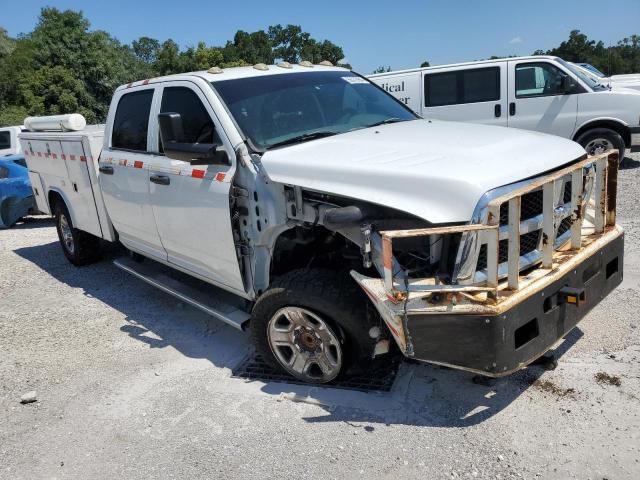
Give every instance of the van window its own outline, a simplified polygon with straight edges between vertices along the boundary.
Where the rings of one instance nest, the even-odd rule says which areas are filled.
[[[425,75],[425,106],[429,107],[493,101],[500,100],[500,67],[489,67],[487,68],[461,70],[449,72],[430,74]]]
[[[136,151],[147,151],[147,136],[150,112],[153,93],[153,88],[140,91],[134,92],[123,95],[119,100],[114,120],[111,144],[112,148]]]
[[[515,70],[515,84],[516,98],[557,95],[564,93],[562,86],[563,80],[566,74],[552,64],[544,62],[538,63],[525,63],[516,65]]]
[[[0,150],[3,149],[7,149],[11,148],[11,138],[10,131],[4,131],[0,132]]]
[[[185,87],[168,87],[164,89],[161,107],[161,112],[170,112],[179,113],[182,119],[184,135],[184,142],[189,143],[221,144],[222,143],[216,131],[212,120],[201,100],[193,90]]]

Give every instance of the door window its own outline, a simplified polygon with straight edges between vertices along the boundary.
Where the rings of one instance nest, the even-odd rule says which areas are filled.
[[[211,117],[197,94],[189,88],[185,87],[168,87],[164,89],[161,107],[161,113],[165,113],[171,112],[180,114],[182,119],[185,143],[222,144],[220,138],[215,130],[214,124]],[[162,152],[162,146],[160,141],[160,151]]]
[[[11,139],[10,132],[8,131],[3,131],[1,132],[0,133],[0,150],[2,149],[6,149],[11,148]]]
[[[542,62],[540,63],[527,63],[515,65],[515,89],[517,98],[523,98],[537,96],[547,96],[565,94],[562,86],[564,78],[567,74],[550,63]]]
[[[472,69],[430,74],[425,75],[425,106],[430,107],[449,105],[496,101],[500,99],[500,67],[489,67],[487,68]]]
[[[0,179],[5,179],[9,177],[9,170],[5,167],[0,167]]]
[[[147,136],[151,106],[153,95],[153,88],[140,91],[134,92],[123,95],[119,100],[114,120],[111,144],[112,148],[145,152],[147,151]]]

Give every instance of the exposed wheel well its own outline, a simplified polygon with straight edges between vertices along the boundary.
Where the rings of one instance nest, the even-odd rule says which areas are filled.
[[[599,120],[587,124],[580,128],[576,133],[573,138],[574,142],[577,139],[586,132],[592,129],[597,128],[607,128],[615,131],[620,134],[624,141],[627,148],[631,142],[631,138],[629,128],[622,124],[618,122],[611,120]]]
[[[273,250],[271,266],[271,276],[278,276],[295,269],[313,267],[320,267],[335,270],[347,270],[356,266],[363,266],[359,248],[340,234],[329,230],[321,226],[310,227],[309,228],[299,226],[284,232],[278,237]]]

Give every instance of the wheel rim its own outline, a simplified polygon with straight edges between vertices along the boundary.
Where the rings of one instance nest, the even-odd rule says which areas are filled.
[[[60,218],[59,222],[60,230],[62,238],[62,242],[65,248],[70,254],[74,254],[74,248],[73,235],[72,230],[66,217],[64,214],[60,214]]]
[[[587,143],[585,149],[589,155],[596,155],[604,152],[610,149],[613,149],[614,147],[611,141],[605,138],[595,138]]]
[[[272,352],[282,367],[294,376],[306,382],[315,383],[323,383],[328,382],[336,378],[342,367],[342,351],[339,339],[323,319],[316,314],[304,308],[288,306],[280,309],[271,318],[268,324],[268,339]]]

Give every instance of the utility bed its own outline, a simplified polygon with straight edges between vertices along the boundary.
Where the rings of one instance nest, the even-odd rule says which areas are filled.
[[[106,240],[113,241],[116,237],[108,217],[98,182],[98,159],[102,148],[104,135],[104,125],[88,126],[81,131],[59,132],[36,132],[26,131],[21,133],[19,138],[29,169],[29,176],[33,189],[38,210],[48,214],[52,214],[50,203],[52,194],[58,194],[63,198],[71,216],[74,227]]]

